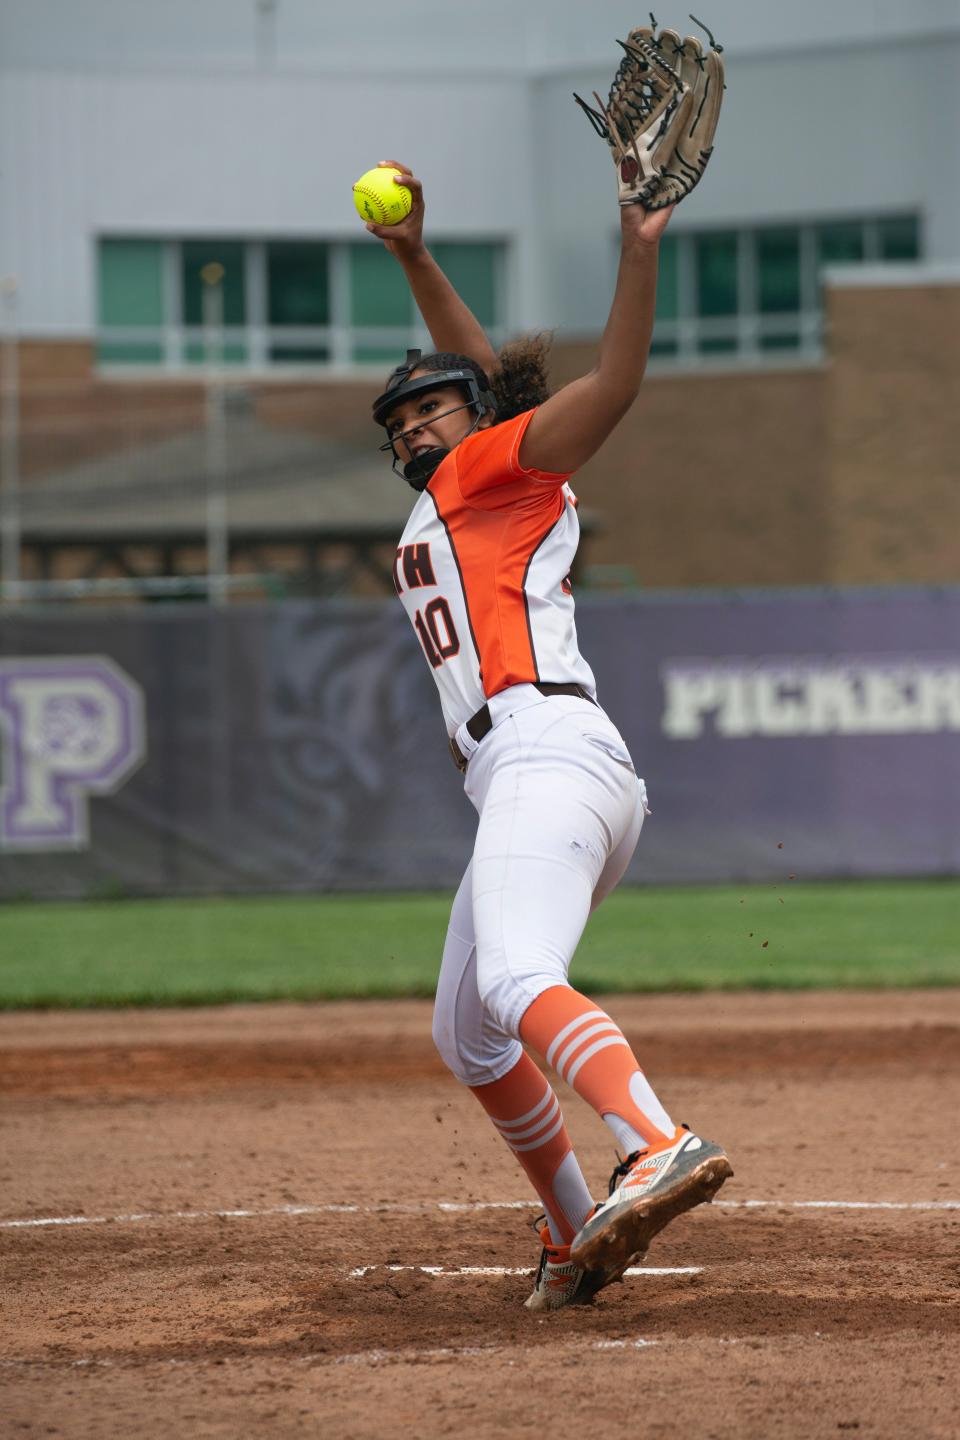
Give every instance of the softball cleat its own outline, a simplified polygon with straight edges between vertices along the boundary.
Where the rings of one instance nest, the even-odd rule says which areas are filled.
[[[557,1310],[568,1305],[585,1305],[591,1303],[597,1292],[619,1277],[619,1272],[588,1271],[570,1262],[570,1245],[556,1245],[551,1238],[545,1215],[533,1223],[542,1244],[541,1256],[535,1279],[533,1292],[525,1302],[525,1307],[534,1311]]]
[[[700,1204],[711,1202],[723,1183],[734,1174],[724,1149],[691,1133],[687,1127],[682,1125],[672,1140],[631,1154],[612,1171],[609,1198],[599,1204],[575,1237],[570,1248],[571,1263],[587,1271],[620,1274],[631,1262],[645,1254],[652,1239],[673,1219]]]

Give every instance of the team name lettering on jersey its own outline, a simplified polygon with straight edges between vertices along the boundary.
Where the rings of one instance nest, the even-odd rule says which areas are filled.
[[[400,546],[397,551],[393,567],[393,575],[396,592],[400,596],[403,592],[399,573],[402,568],[405,585],[408,590],[437,584],[430,554],[430,544],[427,542]]]

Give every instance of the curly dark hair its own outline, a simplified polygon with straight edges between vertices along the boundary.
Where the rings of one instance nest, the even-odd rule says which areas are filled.
[[[552,336],[543,332],[522,336],[502,347],[498,356],[498,364],[491,377],[491,387],[496,398],[498,419],[502,421],[510,419],[542,404],[550,395],[547,371],[549,350]]]
[[[415,367],[417,371],[429,370],[468,369],[474,374],[481,390],[489,391],[494,398],[497,422],[506,421],[542,404],[550,395],[547,373],[547,360],[551,338],[548,333],[522,336],[503,346],[498,354],[496,367],[489,376],[477,362],[462,354],[438,353],[422,357]]]

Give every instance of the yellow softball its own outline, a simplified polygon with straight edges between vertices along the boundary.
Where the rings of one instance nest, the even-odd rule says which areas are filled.
[[[411,212],[412,196],[409,189],[395,184],[393,176],[398,176],[402,173],[394,168],[376,167],[364,173],[353,186],[353,196],[356,209],[364,220],[381,225],[396,225]]]

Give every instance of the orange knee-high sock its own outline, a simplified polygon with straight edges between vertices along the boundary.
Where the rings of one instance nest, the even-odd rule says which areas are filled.
[[[622,1145],[630,1151],[660,1144],[674,1136],[676,1129],[643,1074],[623,1033],[607,1014],[569,986],[561,985],[542,992],[526,1011],[519,1026],[522,1040],[545,1058],[548,1064],[604,1118]]]
[[[552,1087],[529,1056],[524,1054],[508,1074],[489,1085],[470,1087],[523,1168],[544,1205],[552,1238],[556,1244],[567,1244],[582,1226],[594,1204],[573,1151],[557,1098]]]

